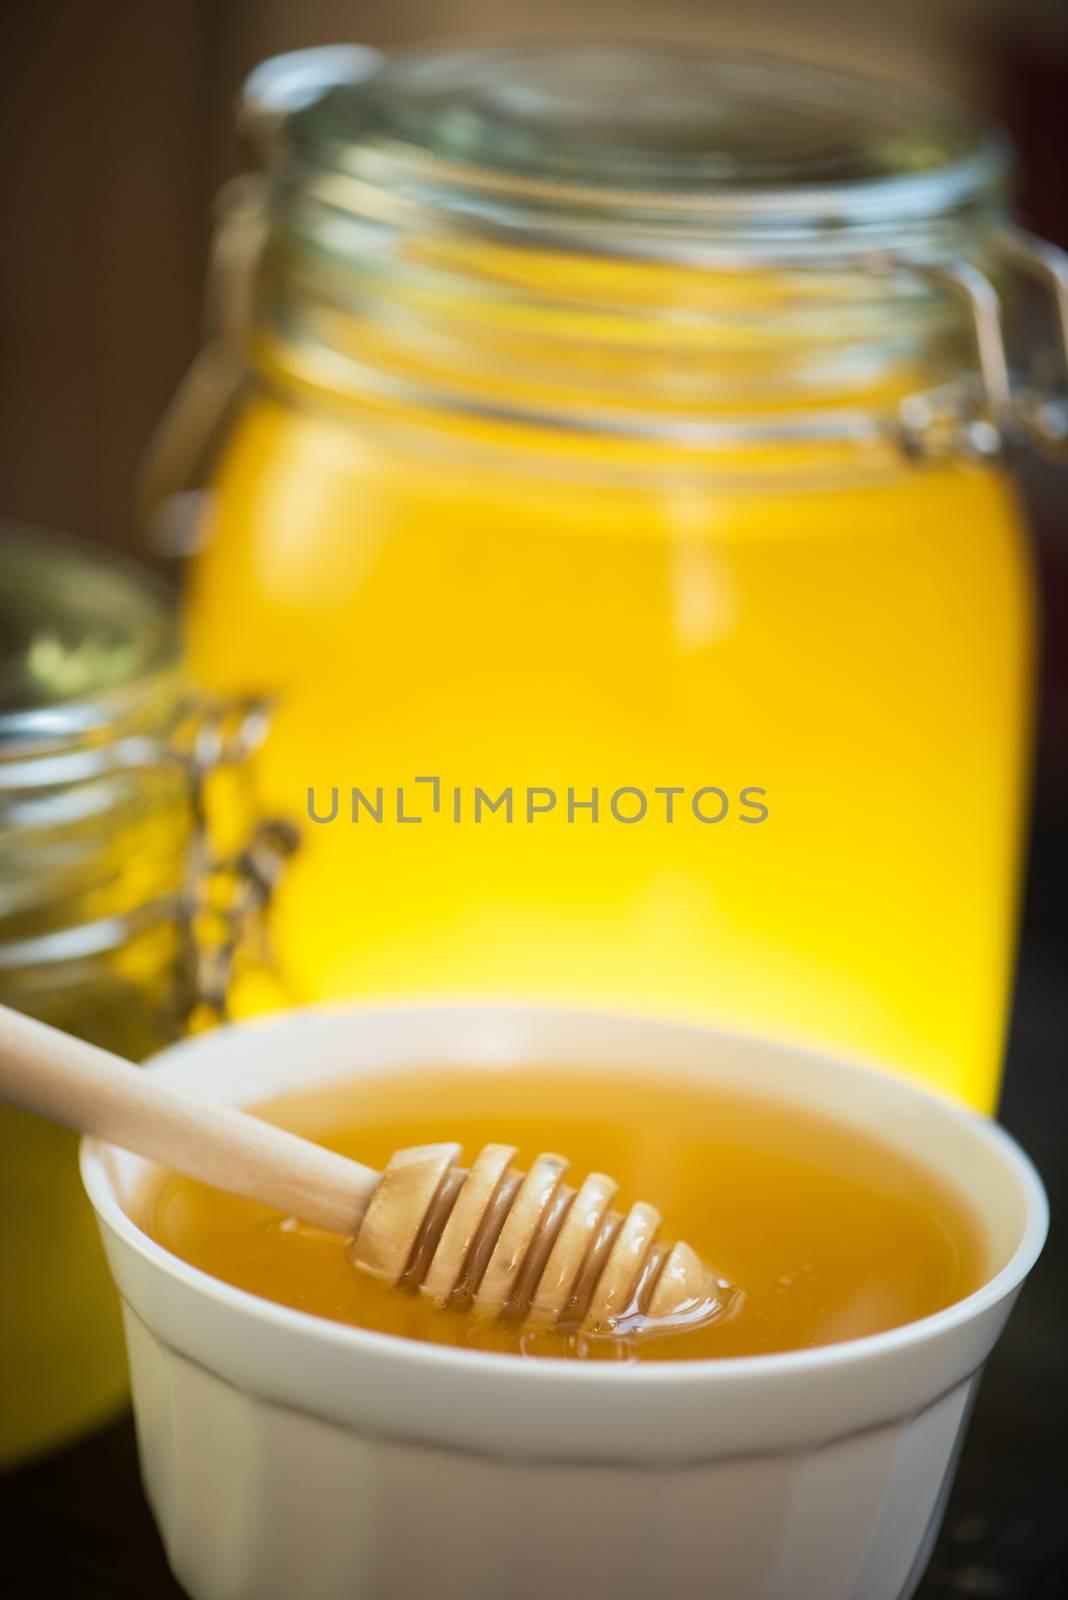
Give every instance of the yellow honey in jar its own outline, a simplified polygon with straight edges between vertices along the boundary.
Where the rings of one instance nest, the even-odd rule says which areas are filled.
[[[1028,555],[1012,482],[994,458],[965,300],[946,280],[979,269],[1005,169],[998,141],[927,106],[785,64],[731,64],[695,51],[545,45],[404,54],[295,115],[264,183],[265,243],[234,351],[244,378],[212,455],[187,600],[195,672],[211,690],[270,692],[277,708],[257,774],[268,805],[302,824],[303,844],[276,902],[273,943],[290,1000],[359,995],[507,996],[703,1021],[894,1065],[989,1110],[996,1103],[1012,957],[1028,731],[1031,617]]]
[[[429,461],[360,437],[329,413],[264,400],[247,412],[219,468],[215,535],[193,570],[189,626],[195,669],[214,690],[256,687],[277,694],[276,719],[257,774],[268,806],[301,821],[304,841],[275,907],[274,945],[294,999],[386,994],[523,996],[708,1021],[902,1065],[986,1109],[996,1100],[1013,933],[1028,679],[1028,572],[1012,492],[999,475],[951,465],[917,471],[891,463],[867,480],[663,491]],[[623,785],[648,799],[641,821],[617,821],[608,804]],[[697,820],[692,796],[714,786],[730,805],[720,821]],[[495,800],[510,787],[518,815],[472,811],[476,788]],[[554,810],[525,819],[528,787],[553,791]],[[381,803],[382,821],[352,803],[352,788]],[[681,789],[671,823],[659,788]],[[707,818],[723,810],[718,794],[702,801]]]
[[[726,1283],[719,1319],[688,1331],[595,1340],[573,1330],[531,1331],[512,1318],[488,1323],[377,1283],[348,1264],[345,1240],[173,1174],[153,1184],[142,1198],[140,1225],[168,1250],[234,1286],[297,1309],[374,1331],[455,1346],[539,1357],[603,1359],[695,1359],[798,1350],[880,1332],[935,1312],[975,1290],[984,1278],[985,1254],[977,1222],[949,1184],[901,1155],[822,1116],[719,1087],[626,1074],[613,1075],[609,1094],[603,1073],[560,1067],[397,1072],[274,1102],[260,1113],[362,1161],[383,1166],[395,1149],[416,1143],[461,1140],[469,1156],[488,1141],[516,1144],[518,1166],[526,1166],[545,1148],[567,1153],[575,1175],[598,1169],[619,1179],[622,1206],[644,1196],[663,1212],[663,1236],[686,1239]]]

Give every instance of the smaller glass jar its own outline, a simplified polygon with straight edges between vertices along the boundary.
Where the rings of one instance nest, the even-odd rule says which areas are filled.
[[[39,532],[0,531],[0,1001],[135,1060],[223,1011],[234,982],[262,983],[256,928],[289,835],[268,823],[221,847],[206,834],[213,785],[240,786],[241,762],[265,726],[262,705],[193,701],[184,678],[179,635],[169,595],[146,575],[111,560],[92,558]],[[125,1396],[126,1380],[117,1307],[78,1178],[73,1134],[0,1104],[0,1273],[9,1300],[0,1328],[0,1358],[5,1394],[0,1427],[0,1465],[54,1444],[108,1414]]]

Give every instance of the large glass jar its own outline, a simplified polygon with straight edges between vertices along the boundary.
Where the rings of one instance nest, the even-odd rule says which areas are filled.
[[[190,695],[171,598],[142,573],[36,533],[0,529],[0,1001],[137,1061],[222,1010],[235,973],[239,943],[250,946],[244,982],[261,988],[251,935],[271,877],[267,859],[278,830],[249,835],[231,854],[209,842],[204,825],[213,782],[227,786],[222,805],[234,822],[245,807],[235,788],[241,756],[260,731],[263,711],[255,704],[211,705]],[[126,1374],[117,1304],[78,1175],[74,1134],[0,1102],[0,1278],[5,1290],[0,1326],[0,1466],[57,1443],[109,1415],[126,1395]]]
[[[573,45],[417,51],[334,87],[276,127],[266,177],[240,189],[229,221],[221,333],[206,361],[238,378],[204,461],[188,603],[194,669],[213,691],[270,690],[279,706],[258,770],[271,807],[304,818],[305,847],[277,902],[273,937],[294,991],[306,998],[352,994],[509,994],[708,1020],[895,1064],[987,1108],[995,1101],[1011,969],[1028,738],[1031,620],[1028,555],[1005,448],[1029,432],[1060,438],[1064,412],[1010,374],[994,280],[1054,270],[1006,221],[1004,143],[940,107],[792,66],[726,62],[698,51]],[[192,407],[195,385],[178,404],[155,461],[157,506]]]

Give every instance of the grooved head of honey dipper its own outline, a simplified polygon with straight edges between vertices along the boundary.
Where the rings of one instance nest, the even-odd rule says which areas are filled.
[[[390,1159],[372,1196],[359,1228],[349,1247],[348,1254],[353,1264],[385,1283],[394,1286],[400,1282],[411,1260],[427,1216],[460,1152],[460,1144],[442,1143],[410,1147],[397,1151]]]
[[[680,1241],[673,1245],[659,1273],[643,1315],[652,1327],[678,1327],[702,1324],[721,1312],[724,1306],[723,1287],[721,1281],[687,1243]]]
[[[487,1217],[509,1173],[516,1150],[513,1146],[490,1144],[481,1151],[468,1172],[438,1240],[419,1287],[421,1294],[443,1307],[458,1288],[463,1286],[476,1245],[483,1232]]]
[[[659,1219],[654,1209],[640,1203],[634,1206],[624,1222],[596,1287],[582,1326],[585,1333],[613,1337],[646,1337],[703,1326],[723,1313],[728,1303],[724,1285],[689,1245],[681,1241],[669,1246],[655,1241]]]
[[[540,1154],[525,1175],[512,1171],[513,1146],[488,1145],[466,1173],[457,1167],[460,1146],[444,1143],[399,1149],[387,1164],[348,1252],[354,1265],[389,1285],[416,1289],[439,1305],[465,1302],[476,1317],[515,1316],[536,1327],[580,1325],[587,1334],[620,1337],[702,1324],[723,1309],[722,1284],[688,1245],[657,1242],[660,1215],[653,1207],[638,1201],[624,1217],[610,1208],[616,1184],[603,1174],[591,1174],[577,1192],[562,1184],[567,1163],[559,1155]]]

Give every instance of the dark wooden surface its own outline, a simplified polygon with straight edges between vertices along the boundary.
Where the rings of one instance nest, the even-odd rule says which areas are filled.
[[[1063,1456],[1068,1420],[1068,1364],[1063,1320],[1064,1234],[1055,1221],[1049,1248],[1023,1295],[1007,1332],[989,1364],[941,1539],[917,1600],[1062,1600],[1068,1592],[1068,1524]],[[72,1449],[0,1481],[0,1595],[5,1600],[181,1600],[182,1592],[170,1577],[155,1530],[140,1491],[132,1426],[128,1419]],[[1068,1078],[1065,1044],[1068,1009],[1062,951],[1049,939],[1036,934],[1024,946],[1002,1119],[1031,1152],[1047,1180],[1056,1216],[1066,1210]],[[650,1600],[689,1600],[685,1597],[650,1596]]]

